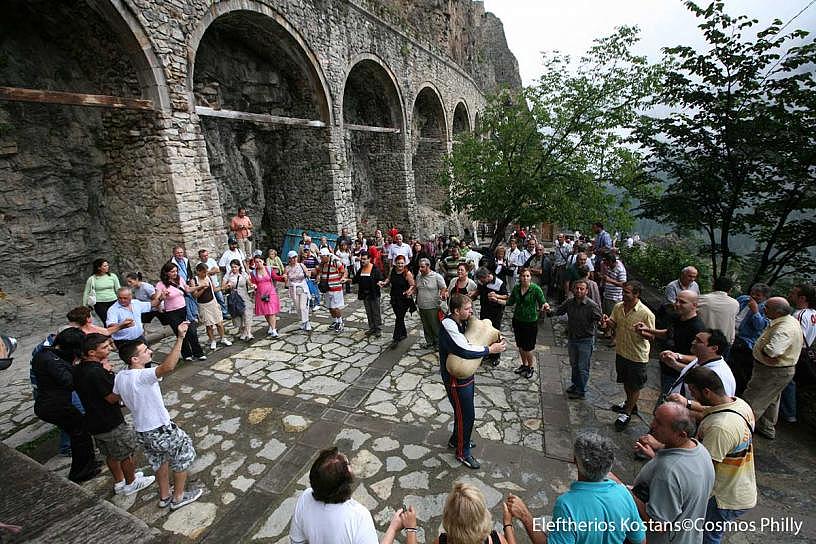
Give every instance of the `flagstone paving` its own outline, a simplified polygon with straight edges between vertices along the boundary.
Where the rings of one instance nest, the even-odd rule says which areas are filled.
[[[570,445],[575,432],[589,427],[613,438],[619,449],[614,471],[630,481],[641,465],[630,457],[633,440],[648,429],[648,416],[658,395],[654,388],[645,390],[641,416],[623,433],[614,433],[609,405],[624,395],[614,379],[610,349],[597,346],[587,401],[567,401],[563,391],[569,383],[569,370],[561,323],[544,320],[540,329],[537,373],[532,381],[520,378],[512,372],[519,362],[508,320],[503,325],[510,346],[497,367],[482,366],[477,374],[475,452],[483,467],[475,472],[462,467],[446,445],[452,424],[451,409],[438,375],[437,353],[419,348],[421,329],[417,315],[407,316],[408,339],[389,351],[390,329],[380,338],[365,338],[366,315],[355,299],[346,310],[344,333],[331,332],[326,309],[315,311],[315,329],[304,333],[289,313],[291,301],[283,294],[279,339],[265,338],[266,326],[256,333],[257,339],[208,352],[208,361],[184,363],[161,383],[165,402],[175,422],[193,437],[198,456],[190,470],[190,485],[205,490],[200,501],[174,512],[156,507],[156,485],[130,497],[114,495],[106,473],[83,486],[163,532],[169,542],[288,542],[288,525],[298,496],[308,485],[308,468],[319,450],[336,444],[350,459],[358,481],[353,497],[372,511],[378,531],[384,531],[396,509],[407,503],[416,509],[420,523],[419,542],[431,542],[439,530],[444,499],[454,480],[468,481],[482,488],[496,524],[500,528],[502,497],[511,492],[522,497],[536,514],[550,514],[555,497],[567,490],[575,475]],[[777,442],[758,442],[760,506],[748,516],[784,513],[810,519],[816,510],[812,496],[814,456],[812,436],[804,440],[783,429]],[[0,403],[18,427],[30,420],[31,398],[18,386]],[[795,542],[792,536],[744,533],[732,536],[730,542]],[[45,462],[47,468],[65,475],[69,459],[57,456]],[[158,361],[173,339],[167,338],[155,345]],[[383,304],[386,326],[394,320],[385,296]],[[806,537],[816,539],[816,523],[811,522]],[[649,383],[658,383],[654,364]]]

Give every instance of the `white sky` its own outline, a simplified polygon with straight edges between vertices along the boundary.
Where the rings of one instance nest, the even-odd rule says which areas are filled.
[[[484,0],[485,9],[495,14],[502,20],[509,47],[518,60],[523,83],[530,86],[541,73],[541,51],[558,50],[577,58],[591,46],[593,39],[611,34],[614,27],[626,24],[640,26],[641,41],[635,52],[646,55],[653,63],[661,59],[661,47],[680,45],[703,45],[698,25],[700,21],[684,5],[681,0]],[[754,29],[765,28],[775,17],[786,23],[807,5],[812,5],[784,30],[802,29],[816,33],[816,3],[811,4],[811,0],[725,0],[726,12],[733,16],[746,15],[760,20]],[[698,0],[698,5],[707,6],[709,0]]]

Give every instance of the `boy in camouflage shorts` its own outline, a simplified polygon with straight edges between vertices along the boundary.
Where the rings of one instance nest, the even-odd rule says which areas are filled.
[[[174,371],[180,356],[182,343],[189,325],[186,321],[179,325],[175,345],[162,364],[153,368],[148,368],[153,351],[140,340],[122,346],[118,352],[129,368],[116,374],[113,391],[120,396],[133,415],[133,424],[139,442],[158,479],[160,494],[159,507],[177,509],[198,499],[203,494],[201,489],[185,491],[187,470],[194,460],[196,455],[190,436],[172,422],[164,404],[158,379]],[[170,487],[169,478],[170,469],[173,473],[174,486]]]

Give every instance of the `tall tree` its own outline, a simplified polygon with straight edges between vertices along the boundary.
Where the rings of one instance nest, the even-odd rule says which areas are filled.
[[[816,164],[814,160],[816,85],[813,70],[816,54],[814,41],[805,41],[809,33],[799,30],[783,34],[782,21],[776,20],[752,39],[745,37],[759,21],[725,14],[723,2],[713,2],[704,9],[690,1],[686,5],[702,21],[699,26],[707,45],[702,51],[684,45],[665,49],[667,73],[655,103],[670,112],[642,117],[634,138],[647,149],[646,179],[665,189],[656,193],[642,194],[640,215],[674,225],[683,230],[702,231],[705,235],[714,278],[730,274],[734,254],[731,243],[736,234],[750,235],[757,241],[757,250],[746,264],[750,284],[761,280],[771,284],[785,276],[811,274],[816,264],[809,249],[816,245],[814,214],[816,207]]]
[[[455,145],[443,183],[449,186],[450,202],[453,209],[467,212],[472,218],[496,224],[493,247],[499,243],[506,228],[516,222],[531,224],[545,221],[574,226],[584,226],[600,218],[624,228],[631,219],[618,196],[609,191],[610,184],[625,186],[636,177],[639,158],[624,142],[623,128],[636,120],[636,110],[653,91],[659,76],[659,69],[648,64],[645,58],[632,54],[631,49],[639,38],[636,27],[621,27],[611,36],[596,40],[593,47],[574,64],[568,56],[555,52],[544,56],[544,73],[535,85],[516,92],[506,90],[489,99],[476,132]]]

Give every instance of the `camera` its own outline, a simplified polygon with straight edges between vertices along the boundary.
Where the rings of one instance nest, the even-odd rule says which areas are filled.
[[[267,294],[261,296],[261,301],[265,302],[269,302],[270,298],[271,297]]]

